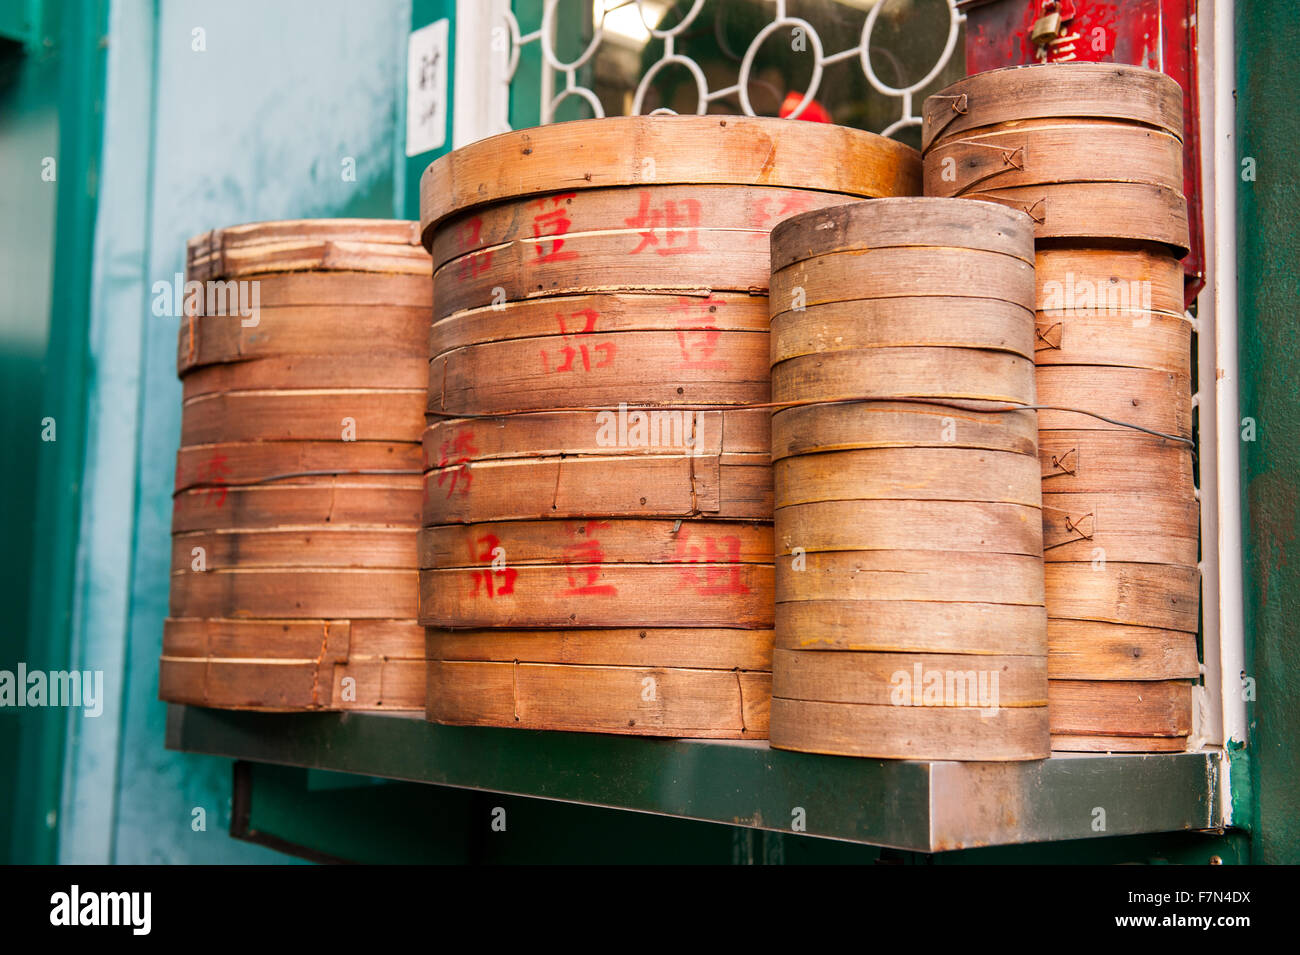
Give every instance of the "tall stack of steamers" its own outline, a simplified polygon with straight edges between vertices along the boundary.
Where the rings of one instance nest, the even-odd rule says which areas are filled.
[[[967,79],[926,101],[922,153],[873,134],[825,124],[724,116],[607,118],[510,133],[452,152],[429,167],[421,183],[421,223],[272,223],[208,233],[190,245],[191,279],[262,281],[259,322],[214,313],[182,319],[183,438],[177,473],[173,607],[163,648],[161,697],[190,704],[281,709],[418,707],[437,723],[665,736],[766,739],[785,749],[887,758],[1027,760],[1058,750],[1153,751],[1186,747],[1197,671],[1198,521],[1191,462],[1191,327],[1183,312],[1180,258],[1188,244],[1178,84],[1156,72],[1110,65],[1068,64],[997,71]]]

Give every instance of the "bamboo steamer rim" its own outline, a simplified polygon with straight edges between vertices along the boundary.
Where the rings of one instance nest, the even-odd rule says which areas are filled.
[[[1183,91],[1177,81],[1162,72],[1142,67],[1111,63],[1076,62],[1037,64],[1007,67],[971,75],[926,98],[923,107],[922,152],[926,152],[946,136],[963,131],[1005,123],[1044,118],[1098,118],[1134,122],[1169,131],[1181,141],[1183,137]]]
[[[771,251],[773,272],[816,257],[842,251],[893,248],[941,248],[1002,253],[1034,265],[1034,222],[1028,214],[1004,204],[978,199],[912,196],[876,198],[801,213],[779,222],[771,232]]]
[[[212,280],[240,275],[305,271],[351,271],[429,275],[429,257],[420,245],[418,223],[410,220],[345,218],[337,219],[305,219],[253,222],[212,229],[194,236],[186,242],[187,280]],[[229,260],[234,253],[242,259],[237,265]]]
[[[479,206],[540,194],[616,186],[691,184],[762,185],[859,195],[919,193],[920,189],[920,154],[910,146],[871,132],[830,124],[804,123],[794,125],[775,117],[658,115],[607,117],[561,123],[502,133],[458,149],[432,162],[422,174],[420,230],[426,250],[432,248],[434,228],[450,216]],[[706,155],[690,147],[691,139],[708,135],[735,140],[735,148],[721,141]],[[649,172],[642,162],[651,157],[656,163]]]

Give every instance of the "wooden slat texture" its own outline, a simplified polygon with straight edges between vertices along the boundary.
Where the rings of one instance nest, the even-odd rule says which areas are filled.
[[[1131,368],[1045,365],[1038,367],[1036,374],[1038,404],[1082,410],[1131,424],[1184,438],[1191,438],[1192,408],[1190,383],[1187,378],[1167,372]],[[1041,431],[1072,430],[1132,430],[1074,411],[1040,410],[1038,420]]]
[[[759,672],[661,667],[607,667],[504,662],[429,661],[429,719],[453,725],[510,726],[531,729],[570,730],[652,736],[680,736],[705,738],[760,739],[767,737],[771,674]]]
[[[899,706],[801,701],[774,697],[771,703],[772,732],[771,745],[776,748],[858,757],[989,761],[1038,759],[1048,756],[1048,707],[1003,707],[990,714],[977,708]]]
[[[182,380],[183,400],[187,401],[204,396],[232,392],[313,390],[328,389],[426,390],[428,382],[427,362],[410,354],[420,346],[413,346],[405,356],[377,355],[356,356],[343,353],[326,356],[297,356],[243,360],[206,366],[188,373]]]
[[[489,559],[477,567],[459,567],[425,570],[420,573],[420,621],[429,627],[516,628],[732,627],[770,629],[773,625],[773,567],[761,564],[700,561],[687,564],[638,564],[588,563],[504,565],[494,570]]]
[[[227,570],[258,567],[351,568],[411,568],[417,552],[417,532],[415,528],[353,528],[331,525],[317,528],[279,528],[264,530],[223,530],[173,534],[171,567],[177,572],[197,572],[199,563],[208,570]]]
[[[1195,633],[1083,620],[1049,619],[1047,628],[1049,649],[1048,670],[1050,678],[1062,680],[1139,680],[1194,679],[1199,673]]]
[[[1099,239],[1162,243],[1175,249],[1180,258],[1191,247],[1186,197],[1174,189],[1142,183],[1080,182],[987,189],[969,193],[967,198],[1002,204],[1025,213],[1035,222],[1035,235],[1041,239]]]
[[[1032,411],[990,413],[931,404],[879,401],[836,405],[816,405],[784,409],[773,415],[771,426],[773,459],[825,451],[871,448],[910,447],[959,449],[966,448],[1034,454],[1037,440],[1037,415]]]
[[[318,478],[248,487],[217,487],[189,490],[176,495],[173,504],[173,533],[230,528],[271,528],[282,525],[326,525],[419,526],[422,494],[418,476],[387,478]]]
[[[712,332],[767,332],[769,326],[768,305],[765,296],[729,293],[675,297],[642,293],[578,295],[510,302],[457,313],[433,324],[429,334],[429,354],[435,358],[447,352],[481,343],[557,337],[581,340],[587,336],[635,332],[681,332],[685,334]]]
[[[1035,380],[1033,361],[1007,352],[939,347],[913,347],[905,348],[879,348],[806,355],[781,362],[772,369],[772,397],[775,402],[865,397],[890,398],[929,397],[1025,404],[1034,404]]]
[[[1053,734],[1051,740],[1053,752],[1137,753],[1182,752],[1188,750],[1188,737],[1180,736],[1169,737],[1074,736],[1062,734]]]
[[[1077,313],[1112,303],[1117,307],[1139,301],[1141,308],[1184,318],[1182,268],[1177,258],[1166,248],[1156,245],[1142,245],[1124,248],[1039,242],[1035,253],[1036,307],[1041,310],[1071,309]]]
[[[333,220],[293,220],[255,223],[217,229],[192,237],[187,244],[187,277],[198,281],[254,274],[305,271],[362,271],[417,274],[427,274],[428,256],[420,250],[417,223],[397,220],[337,219]]]
[[[1046,603],[1052,618],[1096,621],[1183,631],[1193,633],[1197,631],[1200,581],[1196,567],[1159,564],[1131,564],[1107,562],[1047,563],[1045,569]]]
[[[422,389],[309,389],[224,392],[196,397],[185,404],[182,414],[182,445],[238,441],[323,441],[327,440],[418,441],[427,393]]]
[[[1194,500],[1179,501],[1171,499],[1158,488],[1152,488],[1145,493],[1043,494],[1043,527],[1045,559],[1050,562],[1095,560],[1100,554],[1108,561],[1135,563],[1195,564],[1198,557],[1199,535],[1199,508]]]
[[[1001,253],[955,248],[888,248],[836,252],[799,261],[771,273],[770,296],[773,314],[801,307],[808,308],[828,303],[887,298],[921,298],[914,307],[928,310],[927,297],[964,297],[1016,303],[1032,309],[1034,298],[1034,267],[1027,261]]]
[[[564,189],[476,208],[449,220],[433,233],[432,256],[435,268],[461,256],[477,253],[480,261],[495,253],[496,248],[516,241],[533,250],[536,259],[563,260],[573,254],[569,238],[587,233],[617,231],[632,232],[639,238],[637,244],[657,254],[678,254],[698,229],[738,231],[737,244],[749,242],[766,251],[769,231],[785,218],[811,210],[855,201],[854,197],[830,192],[757,186],[708,184],[648,185],[595,189]]]
[[[494,550],[501,548],[503,560],[513,566],[524,564],[554,564],[557,559],[579,563],[654,563],[687,565],[700,561],[772,564],[773,558],[773,533],[771,524],[698,520],[689,522],[666,520],[542,520],[481,523],[472,525],[425,527],[419,534],[420,564],[422,568],[477,567],[492,559]]]
[[[1186,736],[1190,733],[1192,712],[1191,683],[1187,681],[1089,681],[1049,680],[1049,697],[1051,731],[1060,735],[1093,735],[1173,737]]]
[[[774,466],[774,486],[780,490],[776,508],[818,501],[867,501],[871,500],[973,502],[1007,503],[1036,508],[1042,504],[1037,462],[1029,454],[954,447],[932,448],[886,448],[806,454],[780,459]]]
[[[303,472],[365,470],[401,470],[419,472],[422,460],[422,447],[405,442],[339,441],[296,442],[225,442],[182,447],[178,450],[175,489],[180,491],[198,484],[216,484],[266,480],[274,476],[299,474]],[[322,476],[282,477],[282,483],[322,483]],[[407,481],[415,487],[419,483]]]
[[[508,660],[531,663],[602,666],[661,667],[696,669],[771,671],[773,631],[756,629],[690,627],[670,629],[648,627],[616,629],[488,630],[426,630],[429,660],[493,662]]]
[[[776,605],[776,647],[794,650],[837,650],[932,653],[974,653],[1001,655],[1042,655],[1046,612],[1042,606],[929,600],[869,599],[839,599],[830,594],[818,600],[786,600]]]
[[[560,124],[502,134],[450,153],[429,166],[421,178],[421,227],[427,247],[432,244],[432,227],[451,214],[487,203],[552,192],[620,186],[691,184],[754,185],[818,190],[860,197],[914,195],[920,192],[920,157],[912,148],[880,136],[830,124],[789,125],[777,119],[730,116],[657,116],[649,117],[616,117]]]
[[[1021,656],[925,653],[853,652],[808,652],[786,649],[774,650],[773,694],[784,699],[906,707],[971,707],[985,709],[1018,706],[1047,706],[1047,682],[1046,655]]]
[[[1172,501],[1190,502],[1194,500],[1191,447],[1184,444],[1134,431],[1073,431],[1058,430],[1040,432],[1039,459],[1045,493],[1143,493],[1157,490]]]
[[[923,105],[923,147],[928,153],[935,144],[967,130],[1030,120],[1066,118],[1102,119],[1154,127],[1182,139],[1182,91],[1177,82],[1163,73],[1140,67],[1106,63],[1073,63],[1044,64],[988,71],[964,78],[927,99]]]
[[[811,552],[802,555],[805,571],[792,570],[793,556],[777,556],[777,601],[822,600],[887,600],[955,602],[993,602],[1041,606],[1043,601],[1042,556],[913,550],[823,553]]]
[[[1062,365],[1137,367],[1169,372],[1190,380],[1192,350],[1190,321],[1153,312],[1137,312],[1093,315],[1056,311],[1039,311],[1036,322],[1036,361],[1039,366]]]
[[[800,261],[838,253],[892,248],[965,250],[1002,253],[1033,265],[1033,234],[1031,221],[994,203],[955,207],[939,198],[901,197],[830,208],[797,216],[798,222],[787,220],[772,230],[772,265],[775,272]]]
[[[1162,186],[1180,192],[1183,187],[1183,143],[1170,132],[1137,125],[1123,125],[1095,120],[1040,120],[949,136],[928,151],[923,164],[924,190],[929,196],[961,196],[984,189],[1075,182],[1082,178],[1098,182],[1135,182]]]
[[[1043,555],[1043,515],[1039,508],[1015,504],[932,500],[893,500],[837,500],[799,504],[776,509],[775,520],[777,551],[783,555],[792,554],[796,546],[807,553],[893,551],[903,544],[914,550],[932,550],[943,553]]]
[[[177,571],[172,574],[170,609],[173,616],[252,618],[415,618],[417,611],[417,572],[413,569],[293,568],[240,568],[231,570]]]
[[[1036,345],[1032,328],[1025,320],[1023,304],[955,296],[926,298],[921,308],[911,299],[869,299],[812,306],[799,311],[783,311],[771,319],[771,365],[787,359],[811,354],[882,347],[943,346],[1006,351],[1034,360]]]

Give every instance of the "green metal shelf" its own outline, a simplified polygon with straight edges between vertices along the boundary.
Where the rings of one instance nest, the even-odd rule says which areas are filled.
[[[643,812],[788,833],[799,816],[807,835],[922,852],[1147,833],[1216,829],[1222,825],[1221,755],[1216,752],[1144,755],[1072,755],[1025,763],[975,763],[875,760],[784,752],[760,742],[667,740],[592,734],[438,726],[416,717],[349,713],[273,714],[227,711],[172,705],[168,711],[167,746],[171,749],[276,764],[335,771]],[[1105,830],[1094,829],[1098,808],[1104,811]]]

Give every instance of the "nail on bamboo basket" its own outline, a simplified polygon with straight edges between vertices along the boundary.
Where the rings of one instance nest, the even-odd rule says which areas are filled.
[[[425,354],[432,302],[428,259],[413,221],[321,220],[261,223],[216,230],[189,241],[184,307],[179,333],[178,368],[183,384],[182,434],[174,491],[171,599],[160,664],[160,699],[214,707],[268,710],[339,709],[420,710],[425,700],[424,635],[417,618],[421,440],[427,373]]]
[[[421,621],[429,627],[428,719],[445,723],[692,737],[767,737],[773,624],[772,490],[769,410],[747,407],[769,401],[767,292],[770,229],[784,217],[865,197],[918,193],[920,164],[916,151],[880,136],[835,126],[757,118],[656,116],[600,119],[508,133],[453,152],[428,167],[421,184],[423,242],[433,255],[435,320],[431,335],[421,567]]]
[[[1027,215],[994,204],[896,197],[805,213],[779,224],[772,233],[771,364],[774,403],[790,403],[773,415],[777,608],[771,725],[773,747],[841,755],[990,761],[1040,759],[1049,753],[1041,498],[1034,410],[1005,410],[1034,403],[1033,224]]]
[[[992,71],[966,78],[925,101],[923,134],[925,194],[998,202],[1027,212],[1036,224],[1037,393],[1042,404],[1086,410],[1167,435],[1162,437],[1070,412],[1045,410],[1039,414],[1049,643],[1050,713],[1054,749],[1093,751],[1173,751],[1185,749],[1192,726],[1192,682],[1198,678],[1198,509],[1192,475],[1191,326],[1184,312],[1180,260],[1189,246],[1187,208],[1182,192],[1182,93],[1176,81],[1156,71],[1112,64],[1051,64]]]

